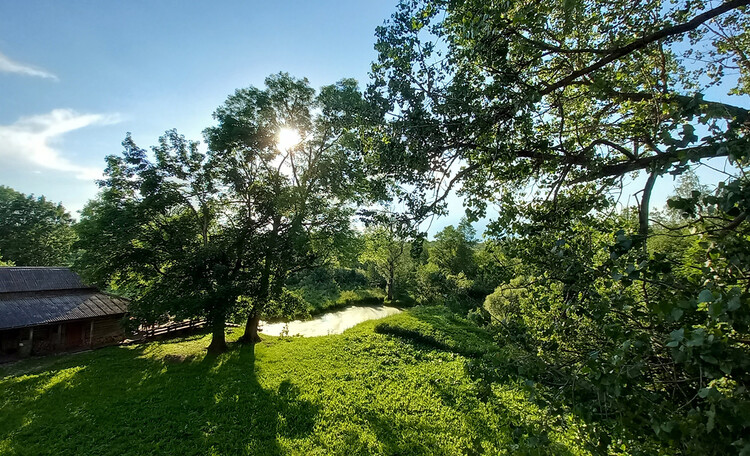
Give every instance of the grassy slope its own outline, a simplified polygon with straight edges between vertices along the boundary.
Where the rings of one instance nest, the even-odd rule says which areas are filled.
[[[206,335],[129,347],[112,347],[82,354],[27,361],[0,370],[0,455],[82,454],[115,455],[196,454],[584,454],[578,428],[570,418],[565,430],[551,423],[566,422],[566,417],[549,417],[530,401],[520,381],[488,385],[469,375],[471,364],[481,352],[486,356],[503,356],[486,334],[438,309],[415,309],[383,320],[366,322],[338,336],[284,339],[268,337],[255,348],[236,346],[219,358],[205,357]]]

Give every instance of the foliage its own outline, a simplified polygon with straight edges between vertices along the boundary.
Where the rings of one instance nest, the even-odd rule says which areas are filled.
[[[299,292],[291,291],[284,288],[281,293],[268,303],[264,312],[264,316],[269,320],[287,319],[291,317],[304,317],[308,315],[308,308],[307,303],[303,298]]]
[[[361,262],[372,264],[375,270],[385,282],[386,294],[386,300],[392,302],[400,290],[396,288],[402,288],[409,281],[412,268],[410,252],[412,246],[402,225],[396,219],[370,228],[364,235],[364,247],[359,258]],[[399,283],[402,287],[398,287]]]
[[[692,169],[688,169],[682,174],[677,179],[674,191],[670,198],[691,198],[693,190],[702,193],[707,193],[712,190],[709,186],[701,184],[699,177]],[[683,221],[681,211],[673,208],[668,205],[665,209],[665,214],[666,218],[663,222],[669,225],[679,225]],[[659,213],[657,213],[652,217],[660,222],[662,221]]]
[[[476,245],[475,231],[468,220],[464,218],[459,224],[457,228],[450,225],[446,227],[435,235],[435,240],[429,245],[429,262],[434,264],[439,268],[455,275],[462,273],[468,276],[473,276],[476,271],[476,265],[474,259],[474,249]]]
[[[320,267],[294,273],[287,281],[287,287],[299,293],[306,303],[308,310],[312,315],[338,307],[359,304],[377,304],[383,302],[384,296],[380,290],[371,287],[363,271],[356,269],[325,267]]]
[[[72,245],[75,240],[75,234],[72,227],[72,218],[61,204],[54,205],[43,196],[37,197],[23,194],[5,186],[0,186],[0,248],[6,261],[10,261],[19,266],[68,266],[72,259]]]
[[[286,360],[283,374],[272,359],[265,368],[277,375],[292,373],[304,390],[280,383],[277,399],[252,374],[206,393],[226,414],[202,416],[235,430],[225,416],[263,418],[276,427],[258,437],[231,433],[249,451],[277,438],[271,452],[498,454],[750,454],[750,232],[750,183],[746,176],[749,146],[747,108],[704,99],[708,89],[720,87],[735,95],[749,94],[748,42],[750,21],[745,0],[712,3],[701,0],[616,0],[489,1],[403,0],[389,22],[378,28],[373,80],[364,95],[351,79],[314,91],[307,81],[282,73],[266,78],[265,88],[238,89],[215,113],[216,125],[205,130],[208,154],[172,131],[153,149],[154,161],[126,137],[124,157],[109,157],[103,194],[85,209],[78,230],[83,248],[78,264],[88,276],[135,296],[134,313],[145,319],[207,317],[222,341],[227,317],[249,316],[243,339],[256,342],[259,318],[283,319],[362,300],[382,301],[381,286],[389,303],[410,292],[420,304],[442,304],[366,325],[339,338],[273,340],[258,350]],[[414,228],[428,215],[445,213],[448,194],[457,190],[467,203],[467,218],[428,241]],[[738,172],[714,189],[700,185],[690,166],[717,158],[728,161]],[[668,174],[681,179],[665,215],[651,211],[651,195],[657,179]],[[209,369],[191,360],[180,374],[219,375],[253,353],[242,347]],[[640,173],[647,178],[633,208],[618,205],[625,184]],[[471,225],[492,204],[500,209],[480,244]],[[238,399],[249,390],[280,413],[267,415]],[[214,439],[211,424],[198,445],[219,452],[230,442]],[[300,134],[298,143],[280,146],[277,136],[285,128]],[[367,227],[360,236],[349,225],[356,205]],[[27,430],[21,429],[0,444],[10,450]],[[29,388],[54,390],[54,372],[48,386],[31,379]],[[6,418],[20,423],[19,407]],[[177,430],[196,425],[191,415]],[[389,211],[402,202],[406,215]],[[172,441],[164,452],[184,449]],[[19,204],[35,203],[20,193]],[[161,360],[153,371],[169,370]]]
[[[78,263],[87,276],[122,290],[134,297],[133,313],[147,321],[173,317],[204,317],[215,327],[215,336],[222,337],[224,321],[238,314],[248,316],[246,341],[257,342],[257,322],[263,317],[268,318],[300,316],[308,311],[297,295],[284,287],[290,272],[311,267],[350,237],[348,202],[361,196],[362,174],[354,153],[358,137],[353,131],[364,108],[355,81],[346,79],[335,85],[324,87],[317,96],[307,81],[282,73],[266,78],[266,89],[249,88],[238,90],[213,114],[219,124],[204,131],[209,147],[208,154],[198,152],[198,145],[170,130],[153,149],[155,162],[127,136],[123,157],[109,157],[103,194],[85,209],[79,229],[85,252]],[[283,128],[297,130],[301,140],[296,144],[281,146],[277,140]]]
[[[518,319],[521,315],[521,301],[529,299],[529,294],[527,280],[523,277],[516,277],[507,284],[499,286],[494,292],[487,296],[484,302],[484,307],[496,321],[506,324],[511,321]]]
[[[468,220],[463,219],[457,228],[449,225],[435,235],[434,241],[430,242],[427,248],[428,255],[426,262],[418,267],[416,276],[418,301],[427,304],[438,304],[447,305],[458,311],[465,312],[477,305],[473,299],[477,294],[474,279],[478,273],[477,263],[475,259],[477,242],[475,238],[475,232]]]
[[[743,94],[749,72],[743,48],[750,22],[743,2],[726,2],[717,6],[704,2],[555,0],[550,2],[522,2],[411,0],[401,2],[390,20],[377,30],[378,59],[374,64],[370,95],[387,111],[385,127],[374,131],[369,158],[375,169],[411,189],[399,194],[416,217],[442,211],[448,193],[460,187],[473,217],[483,214],[488,203],[498,203],[504,210],[523,200],[532,185],[543,194],[539,200],[555,200],[560,193],[585,191],[592,196],[619,189],[629,172],[644,171],[651,175],[641,199],[642,226],[647,220],[651,188],[657,175],[683,172],[685,163],[711,157],[728,157],[734,161],[747,154],[746,109],[704,99],[705,74],[689,67],[693,51],[711,47],[713,85],[723,83]],[[739,71],[739,79],[732,81],[720,76],[730,67]]]
[[[474,284],[472,280],[468,279],[464,273],[453,274],[448,271],[442,270],[439,266],[432,262],[428,262],[417,269],[417,288],[418,300],[424,304],[435,304],[448,305],[455,308],[455,306],[466,306],[473,307],[469,296]]]
[[[476,295],[485,297],[493,292],[500,284],[505,283],[514,277],[513,265],[513,261],[504,256],[502,245],[490,239],[486,239],[483,243],[476,248],[474,258],[476,265],[476,273],[474,279],[474,291]]]
[[[624,442],[635,453],[709,454],[745,451],[750,399],[747,392],[748,376],[748,304],[746,266],[748,226],[744,223],[746,184],[740,179],[720,186],[714,194],[695,193],[689,198],[672,199],[669,205],[693,219],[654,231],[646,247],[638,232],[638,221],[632,212],[594,219],[584,214],[552,229],[524,231],[504,242],[507,258],[513,258],[516,278],[499,287],[485,302],[501,344],[513,344],[545,368],[528,377],[547,387],[555,386],[556,391],[545,398],[554,408],[575,401],[582,417],[598,420],[601,432],[591,436],[598,446],[612,450],[615,441]],[[545,216],[534,218],[538,228],[545,226]],[[636,442],[649,435],[655,437],[642,446]],[[625,228],[612,235],[617,226]]]
[[[173,130],[160,137],[159,144],[151,149],[155,160],[149,160],[146,150],[139,148],[128,134],[123,144],[123,156],[109,156],[100,195],[86,206],[76,227],[83,252],[77,262],[78,269],[94,283],[107,284],[132,296],[133,300],[129,308],[131,315],[146,323],[162,321],[168,318],[205,318],[214,329],[214,339],[210,348],[216,352],[224,349],[224,322],[242,308],[240,298],[253,288],[257,274],[256,264],[250,259],[257,254],[250,221],[238,214],[225,200],[217,182],[217,168],[204,153],[199,152],[197,142],[190,142]]]
[[[705,99],[703,91],[718,84],[734,93],[747,93],[747,2],[640,1],[460,2],[420,0],[401,2],[392,19],[379,29],[370,95],[386,111],[384,127],[374,131],[368,160],[374,168],[411,191],[396,192],[416,219],[444,211],[447,194],[457,188],[466,200],[470,218],[480,217],[492,202],[501,210],[487,231],[488,244],[503,263],[497,268],[487,267],[482,289],[496,279],[499,287],[486,301],[500,345],[513,346],[519,361],[533,367],[521,370],[550,408],[574,405],[579,417],[596,425],[590,441],[595,452],[670,453],[699,454],[750,451],[744,436],[748,427],[747,327],[746,185],[743,177],[732,179],[708,196],[700,187],[669,204],[687,218],[679,224],[665,218],[657,229],[651,226],[650,197],[658,176],[683,174],[691,163],[721,156],[745,173],[748,148],[747,109]],[[636,207],[618,211],[617,200],[624,184],[637,172],[648,174]],[[709,60],[708,73],[689,64],[696,53]],[[730,68],[739,72],[736,80],[725,77]],[[486,254],[481,264],[493,264]]]
[[[246,219],[260,249],[255,257],[259,270],[256,288],[252,292],[245,341],[258,342],[257,325],[268,304],[281,294],[287,279],[292,272],[316,266],[321,258],[341,253],[339,246],[352,239],[349,223],[353,210],[349,204],[353,201],[365,201],[369,191],[358,156],[359,144],[358,127],[367,124],[368,106],[363,100],[355,80],[345,79],[334,85],[323,87],[317,95],[306,79],[295,79],[284,72],[265,78],[266,89],[251,87],[235,91],[213,114],[218,124],[205,130],[211,158],[226,196],[239,214]],[[295,131],[300,137],[296,144],[281,145],[277,140],[284,129]]]
[[[3,260],[1,252],[0,253],[0,267],[7,266],[14,266],[14,262],[10,261]]]

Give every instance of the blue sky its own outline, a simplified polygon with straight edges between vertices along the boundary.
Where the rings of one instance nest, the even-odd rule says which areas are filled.
[[[104,168],[104,156],[122,151],[120,143],[129,130],[140,147],[151,146],[164,131],[174,127],[191,139],[201,139],[201,131],[212,124],[211,114],[235,89],[251,85],[262,86],[264,77],[282,70],[309,79],[315,88],[352,76],[364,85],[373,58],[374,31],[395,9],[396,1],[332,0],[309,2],[279,0],[274,2],[228,1],[200,2],[131,0],[118,2],[78,1],[34,1],[0,2],[0,183],[26,193],[44,194],[54,201],[60,201],[75,214],[97,191],[92,179]]]
[[[212,123],[211,114],[235,89],[252,85],[261,86],[266,75],[282,71],[309,79],[314,88],[353,76],[364,86],[374,54],[374,29],[393,13],[397,0],[324,0],[309,2],[279,0],[273,2],[229,1],[199,2],[177,1],[30,1],[0,1],[0,183],[26,193],[43,194],[75,214],[98,191],[93,179],[103,170],[105,155],[119,153],[125,133],[130,131],[140,147],[150,147],[165,130],[174,128],[191,139],[202,139],[201,131]],[[463,214],[459,198],[450,199],[451,216],[433,221],[429,228],[432,235],[447,224],[456,224]],[[655,206],[661,206],[674,187],[669,176],[658,182],[653,199]],[[706,168],[699,171],[703,183],[714,183],[725,177]],[[748,106],[746,96],[740,103],[716,89],[708,98]],[[628,190],[638,191],[638,180]]]

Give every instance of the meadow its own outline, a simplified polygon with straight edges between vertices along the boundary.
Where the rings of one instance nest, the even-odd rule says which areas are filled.
[[[552,415],[536,404],[527,383],[511,374],[502,381],[485,382],[476,366],[491,361],[500,366],[511,356],[495,343],[487,332],[440,307],[418,307],[386,319],[365,322],[340,335],[312,338],[266,338],[255,346],[234,343],[240,332],[229,333],[230,350],[219,356],[206,355],[210,334],[199,334],[158,342],[106,348],[84,353],[28,360],[0,367],[0,453],[4,455],[48,455],[73,454],[122,455],[179,454],[184,455],[379,454],[563,454],[587,454],[585,425],[571,415]]]

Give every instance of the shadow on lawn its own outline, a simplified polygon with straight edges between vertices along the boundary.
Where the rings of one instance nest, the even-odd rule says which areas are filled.
[[[568,443],[554,440],[550,434],[551,426],[556,420],[558,429],[567,426],[559,421],[562,415],[576,414],[571,410],[549,409],[545,413],[543,401],[531,399],[528,394],[524,394],[532,409],[542,407],[542,413],[529,414],[524,412],[524,406],[506,404],[493,398],[492,384],[509,384],[515,386],[524,366],[519,366],[520,360],[510,359],[500,353],[489,333],[447,311],[440,312],[433,310],[425,312],[411,312],[419,324],[380,323],[374,327],[375,332],[398,340],[421,352],[438,351],[455,354],[466,358],[466,373],[475,383],[475,396],[484,403],[492,401],[496,415],[505,417],[505,428],[501,431],[506,434],[514,454],[537,455],[553,454],[565,456],[574,454]],[[444,405],[461,410],[461,393],[447,385],[433,385]],[[384,440],[393,440],[392,429],[377,416],[369,419]],[[469,426],[475,435],[491,435],[486,423],[475,422],[467,412]],[[483,454],[487,452],[480,438],[473,438],[468,454]],[[583,444],[590,449],[594,449],[593,442],[588,441]],[[530,371],[538,370],[538,366],[534,366]],[[557,419],[546,417],[557,415]]]
[[[206,356],[183,357],[178,355],[155,357],[146,352],[146,347],[103,349],[83,358],[70,359],[56,364],[54,369],[33,376],[8,379],[0,392],[0,454],[103,454],[122,455],[165,454],[235,454],[274,455],[281,454],[278,437],[293,439],[303,437],[312,431],[318,412],[317,406],[299,398],[299,389],[286,379],[275,391],[266,390],[259,384],[255,371],[254,347],[234,345],[228,353],[216,357]]]

